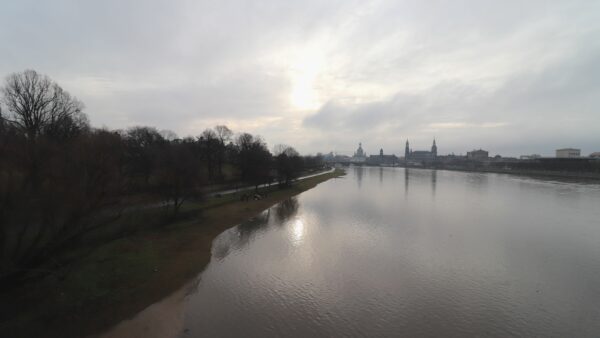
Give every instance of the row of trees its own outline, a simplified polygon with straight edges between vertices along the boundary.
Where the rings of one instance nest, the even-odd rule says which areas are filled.
[[[261,137],[247,133],[234,134],[228,127],[220,126],[206,130],[196,137],[178,138],[174,133],[150,127],[137,127],[115,131],[92,128],[83,112],[84,105],[49,78],[34,71],[30,70],[8,76],[1,90],[0,105],[0,279],[17,274],[71,245],[77,245],[83,236],[91,231],[115,222],[124,206],[136,196],[146,196],[162,200],[171,216],[175,215],[184,201],[201,196],[208,186],[238,183],[256,186],[276,180],[283,186],[288,185],[304,170],[321,166],[320,157],[302,157],[291,146],[277,145],[272,154]]]

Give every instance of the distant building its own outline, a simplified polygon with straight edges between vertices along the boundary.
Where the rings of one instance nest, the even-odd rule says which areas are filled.
[[[324,162],[329,163],[349,163],[350,161],[350,157],[348,156],[343,155],[335,154],[332,152],[329,153],[324,155],[323,154],[323,158]]]
[[[467,158],[473,160],[487,160],[489,156],[489,152],[481,149],[478,150],[474,150],[469,152],[467,152]]]
[[[359,146],[354,154],[352,158],[350,158],[350,162],[353,163],[360,164],[365,163],[367,159],[367,155],[364,151],[362,147],[362,143],[359,143]]]
[[[520,159],[523,160],[537,159],[541,158],[541,155],[537,154],[533,154],[529,155],[522,155],[521,154]]]
[[[391,155],[386,155],[383,153],[383,149],[380,149],[380,151],[379,155],[372,155],[367,158],[367,164],[372,165],[388,166],[392,166],[396,165],[399,161],[397,156],[393,154]]]
[[[437,147],[435,139],[434,139],[432,144],[431,151],[421,151],[423,150],[412,151],[409,146],[409,140],[406,141],[405,152],[405,160],[421,161],[428,160],[435,160],[437,157]]]
[[[594,152],[590,154],[589,157],[592,158],[596,158],[600,159],[600,152]]]
[[[561,149],[557,149],[556,152],[556,157],[559,158],[577,158],[581,156],[581,151],[580,149],[572,148],[565,148]]]

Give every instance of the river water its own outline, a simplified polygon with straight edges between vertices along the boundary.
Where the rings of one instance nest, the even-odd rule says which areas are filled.
[[[169,326],[160,330],[146,326],[146,334],[177,337],[362,336],[558,336],[567,337],[600,336],[600,185],[553,182],[495,174],[392,168],[351,168],[346,177],[328,181],[296,197],[276,205],[252,220],[224,232],[214,240],[211,262],[197,280],[173,297],[151,307],[125,326],[162,307],[161,314],[154,322]]]

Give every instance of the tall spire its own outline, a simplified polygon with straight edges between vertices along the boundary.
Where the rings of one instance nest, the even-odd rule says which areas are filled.
[[[359,142],[359,146],[354,156],[357,157],[365,157],[366,155],[363,150],[362,147],[362,142]]]

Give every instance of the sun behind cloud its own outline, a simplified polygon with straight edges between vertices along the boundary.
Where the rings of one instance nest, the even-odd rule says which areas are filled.
[[[312,110],[316,109],[320,106],[319,93],[316,88],[316,84],[318,77],[324,66],[324,56],[315,49],[305,49],[299,53],[293,58],[289,68],[290,72],[291,87],[290,94],[290,104],[293,109],[298,110]]]

